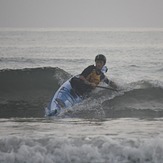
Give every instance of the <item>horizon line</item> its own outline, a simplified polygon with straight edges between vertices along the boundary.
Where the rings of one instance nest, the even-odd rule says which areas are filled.
[[[3,31],[10,31],[8,30],[13,31],[131,31],[129,30],[136,31],[163,31],[163,27],[0,27],[0,30]]]

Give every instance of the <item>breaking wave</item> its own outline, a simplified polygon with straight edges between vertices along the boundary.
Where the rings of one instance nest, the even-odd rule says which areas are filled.
[[[103,90],[96,92],[88,99],[83,102],[83,105],[75,107],[73,110],[66,113],[70,116],[72,115],[71,114],[76,117],[85,118],[122,118],[126,117],[145,118],[152,118],[163,117],[163,89],[161,85],[161,83],[154,81],[145,81],[141,80],[143,81],[139,81],[132,83],[130,83],[126,88],[122,88],[121,90],[117,92],[105,90]]]
[[[61,69],[57,68],[47,67],[41,68],[30,68],[14,70],[10,69],[1,70],[0,73],[0,118],[17,117],[44,117],[44,107],[46,107],[54,93],[59,87],[62,83],[71,77],[71,75]],[[64,115],[73,116],[83,118],[97,118],[101,117],[106,118],[131,117],[163,117],[163,89],[162,84],[157,81],[147,81],[143,80],[128,84],[121,91],[117,92],[106,90],[99,90],[93,93],[92,96],[85,100],[80,104],[75,106],[71,109],[64,113]]]
[[[34,139],[18,137],[14,136],[9,137],[0,139],[0,162],[11,163],[33,162],[38,163],[72,163],[78,162],[79,163],[130,163],[161,163],[163,158],[163,141],[160,139],[155,138],[155,139],[144,140],[134,139],[116,140],[103,136],[99,137],[79,138],[68,138],[62,137]]]
[[[43,117],[44,115],[44,109],[43,111],[44,106],[46,106],[53,94],[59,87],[62,83],[70,77],[70,74],[69,74],[63,70],[58,68],[46,67],[42,67],[44,68],[33,68],[19,69],[15,70],[9,69],[1,70],[0,73],[0,107],[0,116],[1,118],[12,117]]]

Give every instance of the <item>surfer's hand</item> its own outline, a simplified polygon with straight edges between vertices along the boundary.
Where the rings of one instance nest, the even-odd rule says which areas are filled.
[[[109,85],[113,88],[116,89],[117,89],[117,86],[112,80]]]

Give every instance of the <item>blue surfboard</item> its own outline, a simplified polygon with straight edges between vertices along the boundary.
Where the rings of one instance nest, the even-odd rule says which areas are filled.
[[[70,83],[70,79],[64,83],[57,91],[54,95],[52,99],[47,108],[45,108],[45,116],[57,116],[63,109],[67,109],[70,108],[76,104],[81,102],[83,100],[82,96],[77,95],[73,89],[72,88]]]

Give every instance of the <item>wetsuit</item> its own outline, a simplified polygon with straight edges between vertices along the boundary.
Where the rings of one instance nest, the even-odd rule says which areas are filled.
[[[85,69],[83,71],[80,75],[80,76],[84,76],[86,80],[90,82],[91,83],[95,83],[97,85],[103,80],[104,82],[108,84],[109,82],[108,78],[104,75],[104,73],[97,69],[96,66],[92,65],[90,66],[89,66]],[[72,87],[75,91],[77,94],[82,96],[87,94],[91,92],[93,89],[93,87],[87,84],[85,84],[83,80],[76,76],[74,77],[70,80],[70,82]]]

